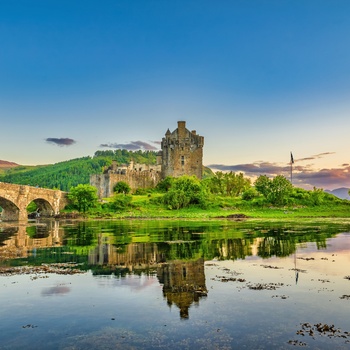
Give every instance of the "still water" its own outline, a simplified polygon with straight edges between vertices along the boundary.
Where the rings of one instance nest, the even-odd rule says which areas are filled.
[[[249,221],[133,221],[41,222],[23,226],[0,225],[0,300],[1,306],[0,349],[291,349],[298,347],[313,349],[350,349],[350,223],[328,221],[291,223]]]

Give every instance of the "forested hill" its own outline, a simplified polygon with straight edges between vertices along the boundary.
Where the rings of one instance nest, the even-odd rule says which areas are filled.
[[[130,151],[118,149],[114,151],[110,150],[102,151],[96,151],[93,157],[88,156],[58,163],[50,165],[32,166],[18,166],[7,170],[0,175],[0,181],[4,182],[42,187],[45,188],[59,189],[68,192],[70,188],[82,184],[89,184],[89,179],[91,174],[95,174],[102,173],[104,168],[109,166],[114,159],[118,164],[123,164],[128,163],[132,160],[137,163],[156,164],[156,152],[150,151]]]

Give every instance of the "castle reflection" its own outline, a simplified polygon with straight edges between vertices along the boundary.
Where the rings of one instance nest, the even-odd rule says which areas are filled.
[[[167,298],[167,302],[170,307],[174,304],[180,309],[180,317],[185,319],[189,317],[189,308],[193,303],[198,304],[201,298],[207,295],[207,290],[205,282],[204,259],[202,258],[195,261],[186,262],[178,261],[174,261],[164,264],[157,269],[157,276],[160,283],[163,284],[163,295]]]
[[[103,237],[99,236],[99,245],[89,252],[89,264],[94,265],[109,266],[112,272],[121,271],[129,273],[143,271],[150,271],[155,268],[160,285],[163,285],[163,295],[166,299],[169,306],[176,305],[180,310],[180,318],[189,318],[189,308],[193,303],[198,304],[201,298],[207,295],[207,289],[205,283],[204,261],[203,257],[194,261],[180,261],[182,260],[167,261],[164,252],[159,250],[159,245],[152,243],[132,243],[127,245],[124,251],[120,252],[117,247],[107,243],[103,243]]]

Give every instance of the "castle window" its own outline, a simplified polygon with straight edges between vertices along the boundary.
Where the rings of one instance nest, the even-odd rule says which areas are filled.
[[[181,165],[184,166],[185,160],[184,161],[184,156],[181,156]]]

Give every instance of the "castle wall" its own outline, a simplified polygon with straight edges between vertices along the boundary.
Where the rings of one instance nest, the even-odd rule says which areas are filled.
[[[106,173],[108,174],[95,174],[90,176],[90,185],[95,187],[97,190],[97,194],[99,198],[103,198],[110,197],[113,192],[113,187],[111,187],[110,180],[110,174]]]
[[[147,171],[127,170],[122,173],[112,173],[92,175],[90,178],[90,185],[91,185],[97,188],[97,193],[99,198],[104,198],[113,196],[113,189],[116,184],[121,181],[128,183],[131,189],[135,190],[139,188],[154,188],[158,183],[161,179],[161,173],[154,171]]]

